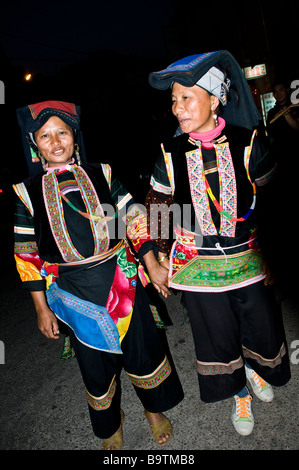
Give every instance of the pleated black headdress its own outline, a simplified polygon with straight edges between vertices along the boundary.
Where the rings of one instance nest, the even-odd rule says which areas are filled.
[[[175,82],[187,87],[193,86],[214,66],[219,65],[223,70],[227,72],[230,82],[230,90],[227,102],[221,115],[225,120],[227,124],[243,127],[250,129],[257,127],[261,118],[244,75],[238,63],[235,59],[227,50],[218,51],[188,56],[173,63],[163,70],[156,72],[152,72],[149,76],[149,82],[152,87],[157,89],[164,90],[168,88]]]

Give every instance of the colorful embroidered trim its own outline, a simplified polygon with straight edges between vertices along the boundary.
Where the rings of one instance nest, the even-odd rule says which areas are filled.
[[[171,187],[165,185],[160,182],[153,176],[152,175],[150,182],[150,184],[155,191],[168,195],[172,195],[172,191]]]
[[[34,235],[35,233],[34,227],[15,225],[14,228],[14,233],[20,235]]]
[[[272,368],[276,367],[277,365],[281,364],[282,360],[282,357],[286,354],[286,350],[284,342],[281,346],[280,350],[276,357],[272,359],[267,359],[243,346],[242,345],[243,350],[243,354],[245,358],[248,358],[256,360],[261,366],[266,366]]]
[[[14,245],[14,252],[15,254],[34,253],[38,252],[38,249],[37,244],[35,241],[32,241],[28,242],[15,242]]]
[[[107,393],[100,397],[96,397],[91,394],[86,390],[88,403],[90,407],[97,411],[101,411],[105,410],[109,408],[112,402],[112,400],[115,394],[117,384],[116,383],[115,376],[114,376],[107,392]]]
[[[66,195],[68,193],[74,191],[79,191],[79,188],[77,182],[73,179],[68,179],[70,180],[61,181],[59,184],[59,188],[62,194]]]
[[[95,249],[94,254],[102,253],[106,251],[109,245],[109,235],[108,226],[106,222],[101,221],[105,219],[105,215],[97,194],[91,181],[89,177],[82,167],[74,165],[71,169],[77,181],[81,194],[83,200],[87,208],[87,211],[91,216],[96,216],[95,221],[92,217],[90,221],[95,243]]]
[[[110,190],[111,190],[111,181],[112,173],[111,166],[108,164],[103,164],[103,163],[101,164],[102,170],[104,175]]]
[[[71,341],[69,336],[65,336],[64,341],[63,350],[60,359],[62,361],[69,360],[75,357],[75,352],[73,348],[72,349]]]
[[[20,184],[13,185],[13,188],[16,193],[21,200],[27,208],[29,211],[32,217],[34,216],[34,212],[33,208],[28,192],[24,183],[20,183]]]
[[[129,210],[123,218],[126,225],[126,232],[128,237],[132,243],[137,252],[138,251],[142,242],[151,240],[151,238],[148,231],[147,218],[146,214],[140,210],[140,208],[136,205],[130,206]]]
[[[198,360],[197,361],[197,370],[198,374],[203,375],[215,375],[232,374],[234,371],[243,367],[243,360],[241,356],[236,360],[232,361],[228,363],[217,363],[219,362],[214,363],[202,362]]]
[[[170,374],[172,369],[170,363],[165,355],[165,358],[156,370],[151,374],[143,376],[138,376],[131,374],[127,373],[131,380],[134,386],[144,389],[152,389],[158,387]]]
[[[157,328],[162,329],[166,329],[166,327],[160,316],[156,306],[150,304],[149,306],[151,310],[155,323]]]
[[[162,151],[164,158],[166,168],[168,179],[170,183],[171,189],[171,194],[173,195],[175,190],[174,173],[171,155],[170,153],[166,153],[163,144],[161,144]]]
[[[192,200],[195,212],[201,231],[204,236],[213,235],[217,235],[217,231],[211,216],[210,206],[205,185],[204,170],[202,156],[200,148],[186,153],[187,165],[189,176],[190,188]]]

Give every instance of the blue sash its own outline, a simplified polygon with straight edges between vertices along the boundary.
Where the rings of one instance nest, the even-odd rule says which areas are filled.
[[[55,281],[50,286],[46,293],[49,306],[60,320],[68,325],[74,332],[79,341],[89,347],[103,351],[118,354],[122,354],[119,342],[119,336],[117,327],[114,323],[105,307],[99,306],[91,302],[83,300],[59,288]]]

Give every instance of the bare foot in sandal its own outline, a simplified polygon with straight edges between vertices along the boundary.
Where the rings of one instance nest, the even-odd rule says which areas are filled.
[[[110,437],[104,440],[103,439],[102,445],[104,450],[121,450],[123,442],[123,436],[122,427],[124,419],[124,414],[122,410],[121,411],[121,423],[117,431]]]
[[[170,422],[167,417],[160,413],[151,413],[144,409],[144,413],[150,425],[154,439],[160,445],[165,445],[170,440],[172,433],[172,427]]]

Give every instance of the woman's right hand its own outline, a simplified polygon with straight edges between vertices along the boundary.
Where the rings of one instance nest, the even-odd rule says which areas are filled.
[[[38,327],[44,336],[51,339],[59,339],[59,328],[57,318],[49,307],[47,303],[45,293],[42,291],[35,291],[31,293],[37,315],[38,323]]]
[[[37,315],[38,319],[38,327],[44,336],[51,339],[58,339],[59,337],[59,328],[56,316],[54,314],[48,307],[46,311],[39,312]]]

